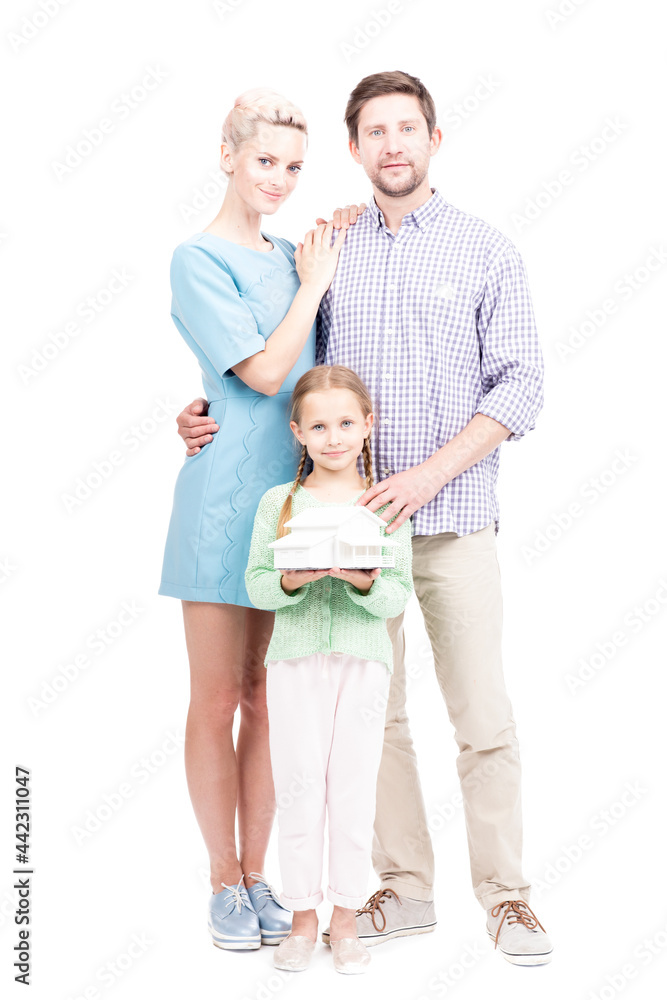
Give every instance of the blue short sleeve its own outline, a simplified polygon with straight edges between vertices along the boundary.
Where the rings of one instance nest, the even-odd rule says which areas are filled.
[[[270,238],[273,243],[278,242],[282,248],[288,251],[291,256],[293,261],[296,248],[295,244],[283,237],[275,237],[271,234]]]
[[[171,263],[172,315],[179,330],[204,369],[212,367],[219,377],[223,377],[236,364],[265,349],[266,341],[259,332],[253,312],[242,299],[230,272],[222,259],[211,253],[206,247],[192,244],[181,244],[174,252]]]

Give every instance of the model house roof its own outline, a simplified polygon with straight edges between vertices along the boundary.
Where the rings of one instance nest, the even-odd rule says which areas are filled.
[[[385,527],[385,522],[380,517],[363,506],[347,506],[341,507],[324,505],[319,507],[307,508],[285,523],[290,527],[296,526],[303,527],[321,527],[337,526],[349,521],[362,518],[379,528]]]
[[[392,538],[386,537],[379,532],[387,525],[385,521],[364,507],[347,507],[324,506],[315,508],[308,508],[289,520],[286,525],[292,529],[291,533],[269,544],[271,548],[301,548],[317,544],[335,535],[342,541],[352,545],[380,545],[384,547],[396,547],[399,543]]]

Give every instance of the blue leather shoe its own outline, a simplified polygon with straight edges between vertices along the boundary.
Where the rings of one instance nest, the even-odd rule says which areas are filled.
[[[249,877],[256,879],[256,883],[247,889],[252,904],[259,919],[261,935],[261,943],[265,945],[278,945],[290,934],[292,923],[292,912],[281,905],[276,891],[260,873],[250,873]]]
[[[250,901],[242,879],[237,886],[228,886],[222,881],[223,891],[212,895],[209,901],[209,919],[208,924],[215,946],[223,949],[234,950],[245,950],[258,949],[261,944],[260,926],[258,917]]]

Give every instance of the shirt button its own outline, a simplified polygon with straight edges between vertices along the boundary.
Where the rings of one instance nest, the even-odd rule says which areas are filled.
[[[383,374],[384,379],[388,380],[392,378],[392,373],[389,371]]]
[[[394,291],[396,290],[396,286],[395,284],[391,284],[388,286],[388,290],[390,291]]]
[[[384,330],[386,336],[391,336],[394,334],[394,330],[390,328]]]
[[[391,474],[391,470],[388,468],[383,468],[381,471],[383,475],[387,475]]]
[[[390,424],[391,422],[392,421],[388,418],[384,418],[383,420],[383,424],[386,426]]]

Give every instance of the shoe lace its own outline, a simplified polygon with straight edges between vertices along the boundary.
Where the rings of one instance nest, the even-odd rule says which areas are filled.
[[[226,900],[226,904],[232,904],[228,912],[231,913],[235,905],[238,912],[240,913],[243,905],[252,910],[245,888],[241,880],[236,886],[230,886],[223,882],[220,884],[233,895]]]
[[[544,928],[528,905],[523,900],[509,900],[498,904],[491,910],[492,917],[498,917],[505,907],[506,908],[498,927],[495,939],[494,947],[497,947],[500,931],[506,919],[508,924],[520,924],[531,930],[535,930],[539,926],[544,932]]]
[[[402,905],[398,896],[392,889],[380,889],[371,896],[364,906],[356,911],[356,915],[360,915],[364,913],[370,914],[374,928],[380,933],[386,928],[386,918],[382,909],[382,902],[387,900],[393,895],[398,903]],[[378,927],[376,920],[376,913],[379,913],[383,920],[382,927]]]
[[[277,903],[280,905],[279,895],[273,886],[268,881],[262,873],[250,872],[249,877],[255,879],[257,883],[263,883],[256,894],[260,898],[269,896]]]

